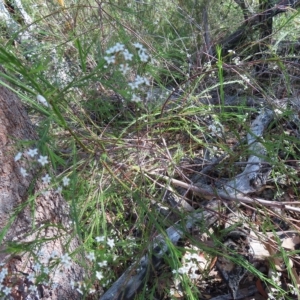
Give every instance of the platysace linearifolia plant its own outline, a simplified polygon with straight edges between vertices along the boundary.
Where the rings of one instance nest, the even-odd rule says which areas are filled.
[[[37,169],[44,189],[43,194],[50,193],[54,187],[56,193],[62,193],[69,189],[71,181],[69,172],[68,176],[64,175],[60,177],[54,176],[55,170],[52,172],[50,167],[52,161],[48,156],[38,150],[38,148],[30,148],[16,154],[14,160],[19,166],[19,170],[20,174],[23,178],[27,178],[35,168]],[[110,238],[106,235],[95,237],[96,242],[106,251],[100,255],[97,251],[90,251],[86,256],[87,260],[94,265],[93,272],[93,278],[99,281],[104,288],[107,285],[111,282],[111,272],[106,268],[110,262],[117,260],[116,242],[113,237]],[[104,68],[112,67],[119,63],[119,68],[113,70],[121,72],[125,76],[134,69],[134,60],[139,62],[146,63],[151,59],[142,44],[136,43],[132,45],[136,50],[136,54],[132,54],[123,44],[117,43],[116,45],[108,49],[104,58],[106,64]],[[28,278],[30,284],[29,291],[35,295],[37,292],[37,285],[39,281],[38,277],[52,272],[53,261],[55,261],[63,268],[68,269],[72,263],[72,257],[67,253],[57,254],[59,253],[53,253],[48,260],[43,258],[43,263],[37,254],[34,264],[35,276],[31,274]],[[134,102],[141,102],[142,98],[139,94],[144,85],[150,85],[149,79],[141,75],[137,74],[127,81],[127,92],[130,97],[128,100]],[[82,282],[72,284],[73,288],[82,294],[94,293],[95,289],[89,283]],[[51,109],[45,97],[39,94],[36,99],[40,104]],[[1,285],[1,294],[8,295],[13,292],[13,287]],[[6,280],[7,268],[1,270],[0,284]],[[52,281],[53,289],[56,283]]]
[[[117,61],[119,60],[122,55],[124,62],[119,64],[119,69],[124,76],[131,70],[130,65],[130,61],[133,69],[133,62],[134,54],[130,53],[128,49],[126,48],[124,44],[116,43],[113,47],[109,48],[106,52],[106,56],[103,57],[107,64],[103,66],[107,69],[109,65],[113,65],[117,64]],[[140,91],[142,85],[150,85],[149,78],[137,75],[133,81],[128,83],[128,85],[132,91]],[[150,56],[148,55],[147,51],[142,44],[138,43],[131,44],[137,49],[137,57],[141,62],[146,63],[150,60]],[[140,96],[135,93],[132,93],[131,98],[131,102],[141,102],[142,100]]]

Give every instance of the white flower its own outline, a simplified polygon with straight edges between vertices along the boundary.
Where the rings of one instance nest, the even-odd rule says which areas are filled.
[[[125,46],[123,45],[125,44],[117,43],[116,44],[114,47],[114,51],[117,52],[124,50]]]
[[[102,261],[104,262],[100,262],[97,264],[101,267],[107,266],[107,261]]]
[[[108,239],[110,238],[107,239],[107,243],[112,249],[114,247],[115,243],[113,239]]]
[[[61,263],[66,267],[70,267],[71,265],[71,259],[69,255],[67,254],[65,254],[61,256]]]
[[[8,272],[7,268],[3,268],[0,273],[0,283],[4,280],[5,276],[9,273]]]
[[[27,277],[27,278],[29,282],[33,282],[34,283],[35,282],[35,278],[34,273],[30,273]]]
[[[16,162],[21,159],[22,155],[21,151],[20,153],[19,151],[15,157],[14,158],[15,163]]]
[[[49,105],[45,98],[41,95],[37,95],[37,98],[36,96],[37,101],[44,105],[44,106],[49,107]]]
[[[25,170],[22,166],[20,169],[21,176],[22,175],[24,177],[26,177],[28,174],[26,170],[26,168]]]
[[[69,178],[65,176],[63,179],[63,186],[68,186],[70,181],[70,179]]]
[[[178,271],[179,274],[187,274],[189,270],[189,267],[187,266],[183,266],[179,268]]]
[[[250,79],[245,75],[241,75],[242,79],[247,83],[251,82],[250,81]]]
[[[97,276],[98,280],[102,280],[104,277],[102,274],[102,272],[100,272],[96,271],[96,278]]]
[[[123,51],[125,48],[124,44],[118,43],[116,43],[116,45],[110,48],[106,51],[106,54],[111,54],[121,51]]]
[[[235,57],[232,59],[233,61],[236,65],[240,65],[241,64],[240,57]]]
[[[146,53],[145,51],[139,50],[138,55],[139,53],[140,60],[143,62],[147,62],[149,58],[149,57]]]
[[[103,242],[105,239],[105,237],[103,236],[99,236],[94,239],[99,243],[99,242]]]
[[[56,193],[60,194],[62,191],[62,187],[60,186],[59,185],[56,191]]]
[[[7,287],[6,287],[1,291],[7,296],[10,294],[11,290],[11,288]]]
[[[95,260],[95,256],[94,252],[91,252],[87,255],[86,256],[90,261],[94,261]]]
[[[58,251],[54,250],[55,251],[51,251],[53,252],[51,253],[49,258],[51,259],[52,258],[58,257],[59,255]]]
[[[111,56],[105,56],[104,58],[108,64],[112,64],[115,63],[115,56],[113,55]]]
[[[41,270],[41,263],[40,265],[37,261],[33,266],[34,271],[36,272],[40,272]]]
[[[149,81],[148,79],[141,76],[137,75],[134,82],[128,84],[131,88],[132,89],[136,89],[140,86],[139,85],[146,83],[145,84],[149,85]]]
[[[133,43],[133,46],[138,49],[142,49],[140,50],[144,49],[144,46],[142,44],[138,43]]]
[[[46,174],[43,178],[42,176],[42,180],[44,184],[49,184],[51,181],[51,176],[50,178],[49,174]]]
[[[34,149],[29,149],[27,152],[27,154],[31,157],[33,157],[38,154],[38,149],[36,148]]]
[[[130,52],[126,49],[123,51],[124,59],[127,60],[131,61],[133,56],[133,54],[129,53]]]
[[[43,166],[45,166],[48,162],[49,164],[48,160],[48,157],[47,156],[43,156],[41,154],[38,160],[39,163]]]
[[[129,64],[120,64],[120,68],[119,69],[122,73],[124,76],[130,69],[128,65]]]
[[[134,94],[133,93],[131,100],[131,101],[136,102],[141,102],[141,98],[138,96]]]
[[[27,289],[31,292],[37,292],[37,286],[33,285],[32,285]]]

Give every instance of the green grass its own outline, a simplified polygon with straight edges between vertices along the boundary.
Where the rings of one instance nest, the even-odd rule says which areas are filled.
[[[97,261],[83,263],[89,275],[84,292],[86,296],[93,287],[98,288],[98,284],[106,288],[124,272],[129,265],[144,254],[155,234],[164,233],[166,228],[172,224],[164,215],[159,215],[153,205],[153,201],[160,202],[163,197],[165,183],[156,180],[151,174],[166,175],[180,179],[182,170],[179,166],[184,158],[203,158],[207,149],[219,155],[228,151],[230,158],[221,164],[212,176],[233,177],[242,169],[233,167],[233,163],[241,160],[246,161],[248,153],[242,145],[234,152],[230,152],[229,138],[238,143],[247,132],[256,110],[239,104],[238,113],[229,111],[225,104],[225,92],[230,86],[235,90],[260,90],[267,94],[270,90],[249,76],[251,68],[246,59],[243,67],[225,63],[219,49],[217,65],[204,64],[189,74],[190,67],[187,62],[187,55],[192,54],[192,62],[196,65],[195,51],[201,47],[202,37],[197,26],[201,23],[200,11],[202,6],[192,7],[192,1],[181,2],[179,6],[173,2],[157,3],[149,0],[146,4],[126,1],[106,2],[100,11],[95,1],[66,2],[63,10],[55,1],[46,6],[41,3],[27,1],[24,5],[35,19],[37,43],[16,45],[3,36],[0,48],[0,63],[6,70],[1,76],[12,83],[13,89],[24,102],[39,135],[39,142],[28,141],[18,144],[19,148],[37,147],[42,154],[48,156],[51,163],[48,170],[53,177],[52,186],[57,189],[64,177],[70,178],[70,184],[61,192],[70,205],[72,220],[85,252],[95,254]],[[298,139],[281,126],[279,118],[274,125],[279,132],[271,132],[263,142],[272,160],[274,178],[287,173],[286,160],[298,160]],[[173,282],[172,270],[180,267],[184,248],[171,245],[165,269],[155,276],[151,286],[145,285],[137,299],[152,299],[162,289],[161,299],[170,292]],[[217,1],[213,1],[224,19],[220,20],[215,16],[216,10],[211,6],[211,29],[218,40],[229,23],[237,27],[240,20],[233,18],[239,13],[229,0],[222,8]],[[168,95],[153,105],[146,100],[145,82],[133,91],[129,86],[138,75],[146,77],[154,88],[168,87]],[[188,236],[187,243],[195,245],[205,253],[208,261],[221,254],[222,229],[221,234],[212,236],[218,249],[209,248]],[[286,293],[278,284],[261,273],[245,260],[228,255],[228,258],[245,267],[263,281],[277,288],[280,296]],[[134,57],[127,62],[119,50],[116,54],[116,61],[109,65],[105,58],[107,50],[118,42],[123,44]],[[183,293],[187,299],[198,299],[200,291],[195,283],[185,275],[180,277]],[[220,93],[219,111],[208,105],[199,105],[197,94],[203,97],[216,90]],[[288,175],[290,186],[297,196],[298,173]],[[150,58],[143,62],[139,51],[133,44],[137,42],[144,46]],[[182,88],[186,91],[176,100],[169,99],[173,88]],[[103,242],[98,243],[95,239],[100,236],[114,240],[115,246],[111,248]],[[271,231],[275,227],[270,218],[265,218],[260,226]],[[221,136],[215,135],[212,131],[210,118],[213,124],[225,128]],[[97,273],[103,270],[96,264],[107,260],[108,267],[103,269],[104,279],[98,280]],[[37,95],[43,95],[49,103],[49,108],[35,101]],[[120,70],[120,65],[128,63],[129,70],[125,75]],[[169,282],[162,287],[159,276],[166,276]],[[34,214],[34,194],[25,205],[31,205]],[[290,90],[290,82],[282,66],[286,85]],[[137,103],[131,100],[134,93],[143,100]],[[61,76],[68,68],[70,72],[66,81]],[[281,248],[279,254],[287,261],[287,254]],[[11,250],[14,254],[21,250],[12,244]],[[277,183],[278,192],[285,187]],[[51,56],[59,60],[55,64]],[[282,118],[288,117],[288,110]],[[44,241],[42,236],[37,244]],[[281,30],[286,30],[283,23]]]

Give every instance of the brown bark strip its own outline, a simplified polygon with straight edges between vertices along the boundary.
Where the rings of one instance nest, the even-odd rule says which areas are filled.
[[[26,276],[34,273],[33,269],[36,259],[29,255],[28,251],[35,255],[39,252],[43,252],[43,259],[41,256],[39,263],[46,265],[49,261],[50,254],[56,251],[59,257],[66,253],[70,254],[79,247],[78,239],[69,222],[71,221],[69,207],[61,195],[51,190],[43,194],[42,192],[47,187],[38,179],[34,179],[39,169],[27,169],[28,176],[23,177],[20,172],[20,167],[25,167],[23,159],[15,163],[14,158],[17,152],[16,145],[17,141],[35,141],[37,137],[25,109],[16,95],[7,88],[0,86],[0,245],[0,263],[11,271],[5,279],[9,287],[13,287],[12,294],[15,299],[27,299],[36,293],[27,291],[30,285]],[[72,299],[81,299],[81,295],[71,287],[71,281],[77,282],[82,280],[84,270],[72,261],[69,268],[55,269],[49,272],[49,283],[58,283],[57,289],[47,285],[39,285],[39,299],[59,300]],[[13,244],[25,250],[11,253]],[[13,288],[17,286],[19,291]]]

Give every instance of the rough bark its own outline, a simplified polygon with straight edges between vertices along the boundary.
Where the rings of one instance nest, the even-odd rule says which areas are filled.
[[[78,248],[79,242],[70,223],[69,207],[61,195],[52,190],[42,193],[47,188],[36,175],[39,170],[35,168],[27,170],[29,176],[23,177],[20,172],[20,167],[25,165],[24,159],[16,162],[14,158],[16,151],[15,145],[18,141],[31,140],[36,140],[37,136],[29,119],[25,109],[16,95],[6,87],[0,86],[0,240],[1,244],[0,251],[0,269],[7,268],[8,272],[3,285],[13,287],[11,294],[12,299],[37,299],[36,292],[32,293],[27,289],[33,284],[28,281],[28,275],[38,276],[34,266],[37,262],[42,265],[49,266],[59,259],[49,259],[54,250],[60,256],[66,253],[71,253]],[[79,282],[83,275],[83,269],[72,260],[69,267],[61,267],[57,265],[49,274],[47,283],[38,286],[38,299],[81,299],[80,294],[71,287],[71,281]],[[13,251],[17,244],[19,251]],[[80,259],[77,253],[76,259]]]

